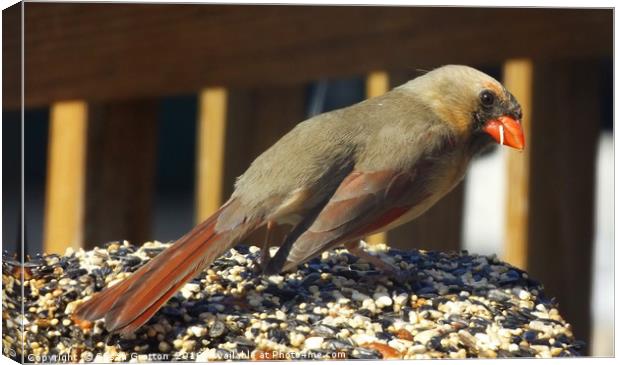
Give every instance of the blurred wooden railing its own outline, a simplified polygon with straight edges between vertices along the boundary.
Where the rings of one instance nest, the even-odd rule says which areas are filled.
[[[326,77],[367,75],[367,96],[378,95],[413,76],[412,70],[450,63],[503,66],[503,81],[524,106],[527,144],[526,152],[508,152],[505,259],[545,282],[549,294],[557,297],[563,313],[574,326],[577,337],[588,339],[590,324],[589,314],[592,271],[594,154],[598,127],[599,59],[612,56],[613,11],[604,9],[474,8],[267,6],[84,4],[25,3],[24,107],[51,106],[45,221],[45,252],[62,252],[67,245],[99,244],[102,231],[138,243],[148,238],[153,186],[157,97],[195,91],[199,101],[196,178],[196,222],[212,213],[231,192],[234,177],[243,172],[251,160],[303,118],[304,83]],[[386,241],[395,246],[448,250],[461,247],[463,184],[414,223],[371,238],[371,242]],[[3,63],[19,68],[20,9],[14,7],[3,13],[4,35]],[[19,73],[4,73],[4,108],[19,108]]]

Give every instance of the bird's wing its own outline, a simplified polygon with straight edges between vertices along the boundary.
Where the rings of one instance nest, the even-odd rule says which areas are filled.
[[[321,209],[305,231],[293,242],[287,247],[283,245],[272,261],[280,267],[272,268],[272,272],[279,271],[282,267],[286,270],[304,262],[326,249],[338,244],[359,238],[376,231],[394,221],[413,207],[417,200],[422,200],[426,195],[422,179],[416,178],[419,174],[415,171],[399,171],[388,170],[371,172],[359,171],[352,171],[341,183],[326,205]]]

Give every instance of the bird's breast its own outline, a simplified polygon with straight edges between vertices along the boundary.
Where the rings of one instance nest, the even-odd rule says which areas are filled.
[[[434,205],[460,183],[463,178],[466,171],[469,160],[464,154],[456,153],[437,162],[428,164],[424,169],[417,174],[419,180],[414,182],[415,188],[410,191],[407,197],[403,200],[402,205],[410,208],[399,217],[386,226],[385,230],[391,229],[413,220],[420,216]]]

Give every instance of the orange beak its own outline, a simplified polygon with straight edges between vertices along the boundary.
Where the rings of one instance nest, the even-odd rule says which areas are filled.
[[[525,145],[525,140],[521,123],[513,118],[508,116],[503,116],[489,121],[483,128],[484,131],[496,140],[498,144],[505,145],[519,150],[523,150]]]

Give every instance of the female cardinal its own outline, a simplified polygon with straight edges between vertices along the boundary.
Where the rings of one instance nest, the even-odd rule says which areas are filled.
[[[129,333],[141,326],[182,286],[224,252],[263,225],[288,224],[293,226],[275,256],[261,263],[268,274],[292,269],[326,250],[377,232],[387,230],[416,218],[452,189],[462,178],[473,155],[494,141],[520,150],[524,147],[520,106],[513,96],[495,79],[470,67],[451,65],[433,70],[385,94],[346,108],[319,115],[299,124],[256,159],[236,183],[234,193],[220,209],[122,282],[101,291],[75,309],[74,319],[91,321],[104,317],[107,330]]]

